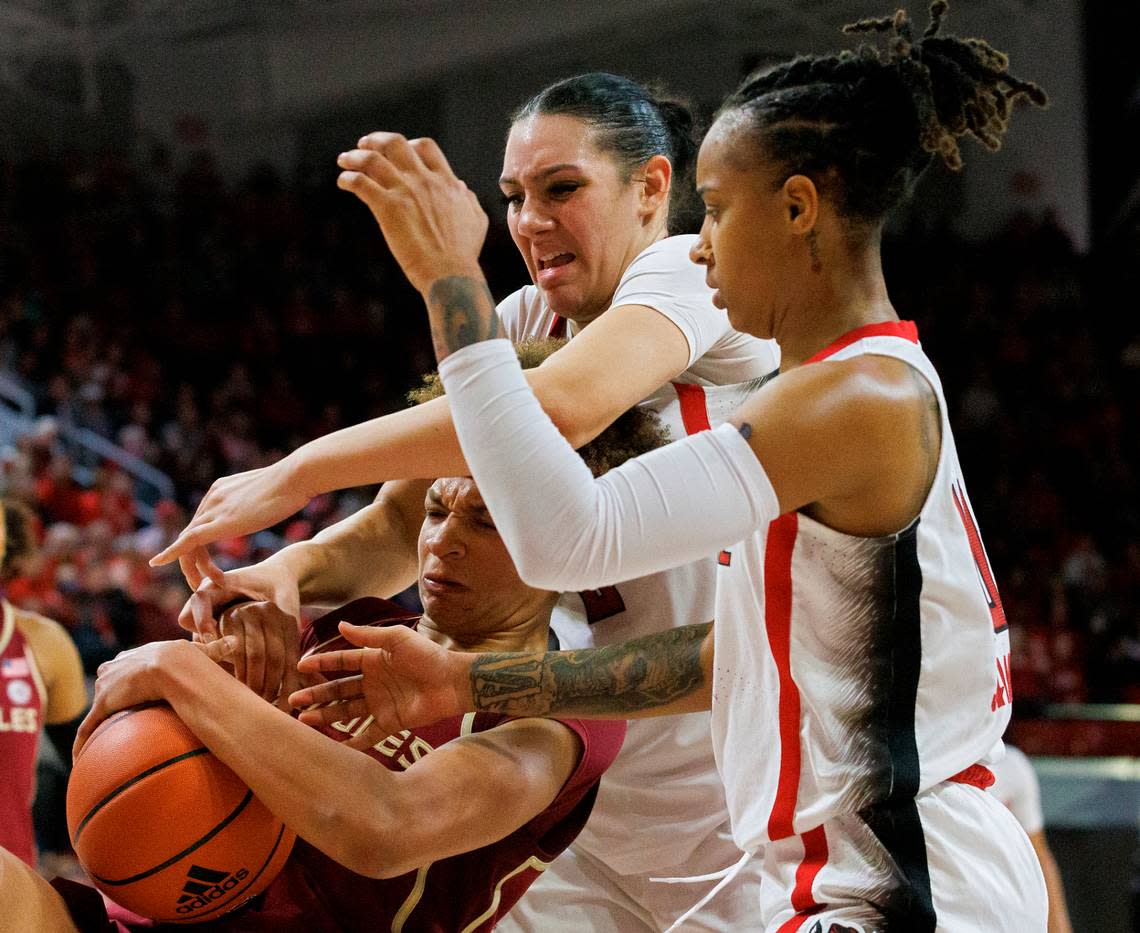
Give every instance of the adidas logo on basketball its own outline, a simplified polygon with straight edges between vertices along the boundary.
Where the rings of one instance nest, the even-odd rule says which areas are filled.
[[[193,864],[187,873],[187,879],[183,887],[183,894],[178,898],[176,910],[181,914],[189,914],[206,906],[235,888],[249,876],[248,869],[242,868],[232,873],[205,868]]]

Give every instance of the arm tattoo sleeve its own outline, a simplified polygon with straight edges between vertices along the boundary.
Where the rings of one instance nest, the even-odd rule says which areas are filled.
[[[479,655],[471,668],[470,681],[476,709],[522,716],[612,714],[617,718],[633,712],[660,707],[702,688],[705,679],[701,663],[701,647],[713,623],[680,627],[613,646],[560,652]]]
[[[441,360],[464,346],[499,336],[499,321],[492,296],[485,282],[472,277],[453,276],[438,280],[431,286],[427,301],[433,344],[437,360]]]

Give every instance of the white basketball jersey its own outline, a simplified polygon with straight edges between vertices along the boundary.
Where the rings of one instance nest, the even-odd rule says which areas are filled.
[[[603,777],[592,815],[574,843],[619,874],[633,874],[660,870],[682,864],[728,817],[724,791],[711,751],[709,714],[704,712],[666,718],[631,720],[621,754]],[[778,369],[778,351],[773,343],[731,331],[723,312],[712,305],[702,268],[687,262],[688,238],[674,237],[656,244],[626,271],[615,295],[615,304],[631,301],[650,305],[674,322],[692,340],[703,338],[690,369],[640,403],[659,413],[672,441],[718,424]],[[576,649],[622,642],[639,636],[714,619],[717,562],[712,558],[589,592],[563,594],[552,615],[551,624],[563,649]],[[573,336],[574,332],[544,304],[541,292],[530,285],[501,303],[498,310],[508,337],[514,341],[543,336]],[[716,386],[709,380],[727,375],[752,381]],[[627,282],[637,283],[637,293],[630,298]],[[661,266],[641,271],[647,259]]]
[[[909,321],[859,327],[806,362],[809,366],[871,353],[900,359],[921,373],[936,394],[941,413],[941,450],[933,485],[917,519],[903,532],[874,539],[841,534],[802,514],[789,512],[719,556],[712,740],[725,787],[737,845],[750,852],[766,842],[804,833],[841,814],[912,797],[997,753],[1010,713],[1009,640],[1003,611],[965,489],[941,384]]]

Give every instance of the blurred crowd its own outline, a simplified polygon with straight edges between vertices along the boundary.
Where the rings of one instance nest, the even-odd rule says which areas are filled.
[[[227,186],[205,154],[176,171],[168,152],[157,147],[138,165],[114,154],[0,163],[0,371],[32,393],[37,417],[11,436],[0,460],[2,493],[32,505],[42,524],[40,554],[5,584],[8,599],[60,620],[71,630],[90,670],[124,646],[177,633],[176,615],[188,592],[176,568],[149,569],[146,558],[173,539],[214,477],[265,465],[312,437],[402,406],[404,393],[433,365],[422,305],[392,261],[367,210],[335,188],[335,169],[301,167],[290,180],[263,166],[238,186]],[[886,245],[887,276],[899,314],[914,318],[945,383],[969,489],[1011,624],[1015,694],[1020,705],[1084,701],[1140,702],[1140,430],[1140,346],[1129,352],[1093,300],[1091,260],[1080,256],[1048,216],[1019,219],[994,241],[968,245],[942,233],[903,231]],[[374,489],[320,497],[280,527],[218,546],[222,565],[239,566],[312,534],[369,501]],[[66,442],[68,426],[93,430],[171,477],[176,493],[166,498],[110,462]],[[525,271],[501,225],[494,224],[484,255],[494,293],[500,297],[525,280]]]

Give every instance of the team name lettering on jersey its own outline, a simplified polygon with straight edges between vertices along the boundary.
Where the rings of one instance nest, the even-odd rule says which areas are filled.
[[[6,709],[0,705],[0,733],[8,732],[19,733],[35,733],[39,732],[38,715],[38,709],[30,707],[13,707]]]
[[[411,732],[403,729],[400,733],[390,736],[372,746],[375,750],[389,758],[394,758],[405,770],[428,753],[434,750],[431,745],[418,736],[413,736]]]
[[[991,711],[995,712],[1013,700],[1010,654],[1006,652],[1002,657],[994,659],[997,669],[997,683],[991,703]]]
[[[409,730],[403,730],[399,733],[389,736],[372,746],[374,750],[388,758],[394,759],[405,770],[435,748],[419,736],[414,736]],[[357,718],[344,722],[333,723],[332,728],[340,732],[350,735],[360,734],[370,726],[374,718],[370,716],[365,718]]]

